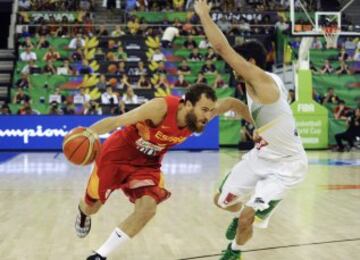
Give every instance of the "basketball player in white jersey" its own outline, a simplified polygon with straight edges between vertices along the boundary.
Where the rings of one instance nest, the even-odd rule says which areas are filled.
[[[206,0],[197,0],[194,7],[200,19],[208,39],[212,46],[233,69],[237,76],[245,80],[248,106],[256,129],[255,133],[257,144],[254,148],[244,155],[241,161],[234,166],[221,185],[219,193],[215,195],[214,202],[219,207],[234,212],[235,216],[226,233],[227,239],[232,240],[221,259],[226,260],[234,260],[241,259],[241,248],[251,238],[254,226],[266,228],[269,218],[278,202],[282,200],[287,190],[302,181],[307,171],[307,158],[299,136],[296,130],[295,121],[287,101],[287,92],[282,81],[277,75],[264,71],[266,60],[266,52],[262,44],[256,41],[249,41],[240,46],[232,48],[221,31],[212,20],[209,13],[211,7]],[[251,195],[248,200],[242,201],[247,194]]]

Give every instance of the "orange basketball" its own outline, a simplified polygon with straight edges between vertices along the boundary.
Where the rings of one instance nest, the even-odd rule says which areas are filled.
[[[108,67],[108,72],[112,74],[114,74],[116,72],[117,68],[118,67],[114,64],[110,64]]]
[[[90,131],[83,127],[75,128],[69,133],[64,137],[63,146],[63,151],[66,158],[71,162],[77,165],[85,165],[89,164],[93,162],[100,151],[101,145],[99,140],[95,133],[90,132]]]

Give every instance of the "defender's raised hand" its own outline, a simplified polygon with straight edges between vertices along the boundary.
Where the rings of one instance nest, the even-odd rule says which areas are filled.
[[[195,13],[196,11],[197,15],[201,16],[210,12],[212,5],[211,3],[207,3],[207,0],[197,0],[194,5]]]

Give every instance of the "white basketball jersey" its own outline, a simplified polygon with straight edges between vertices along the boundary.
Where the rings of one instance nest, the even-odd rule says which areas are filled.
[[[287,158],[298,155],[303,155],[305,152],[301,142],[301,140],[296,130],[295,120],[291,108],[287,101],[287,91],[281,79],[275,74],[266,72],[267,74],[273,78],[280,91],[280,98],[274,103],[265,105],[254,102],[251,97],[247,94],[248,106],[254,121],[258,134],[269,144],[263,147],[256,153],[259,157],[267,159],[272,159]]]

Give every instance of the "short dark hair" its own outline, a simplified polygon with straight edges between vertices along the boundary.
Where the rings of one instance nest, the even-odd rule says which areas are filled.
[[[185,102],[188,101],[189,101],[194,105],[199,101],[202,95],[203,94],[204,94],[206,98],[210,99],[215,102],[217,99],[214,89],[209,86],[205,84],[195,84],[188,88],[188,89],[186,93],[185,94]]]
[[[256,65],[261,68],[264,69],[266,68],[266,59],[267,53],[265,48],[263,44],[260,42],[256,40],[252,40],[244,43],[240,45],[236,45],[234,49],[239,54],[247,60],[249,61],[251,58],[255,60],[256,61]]]

